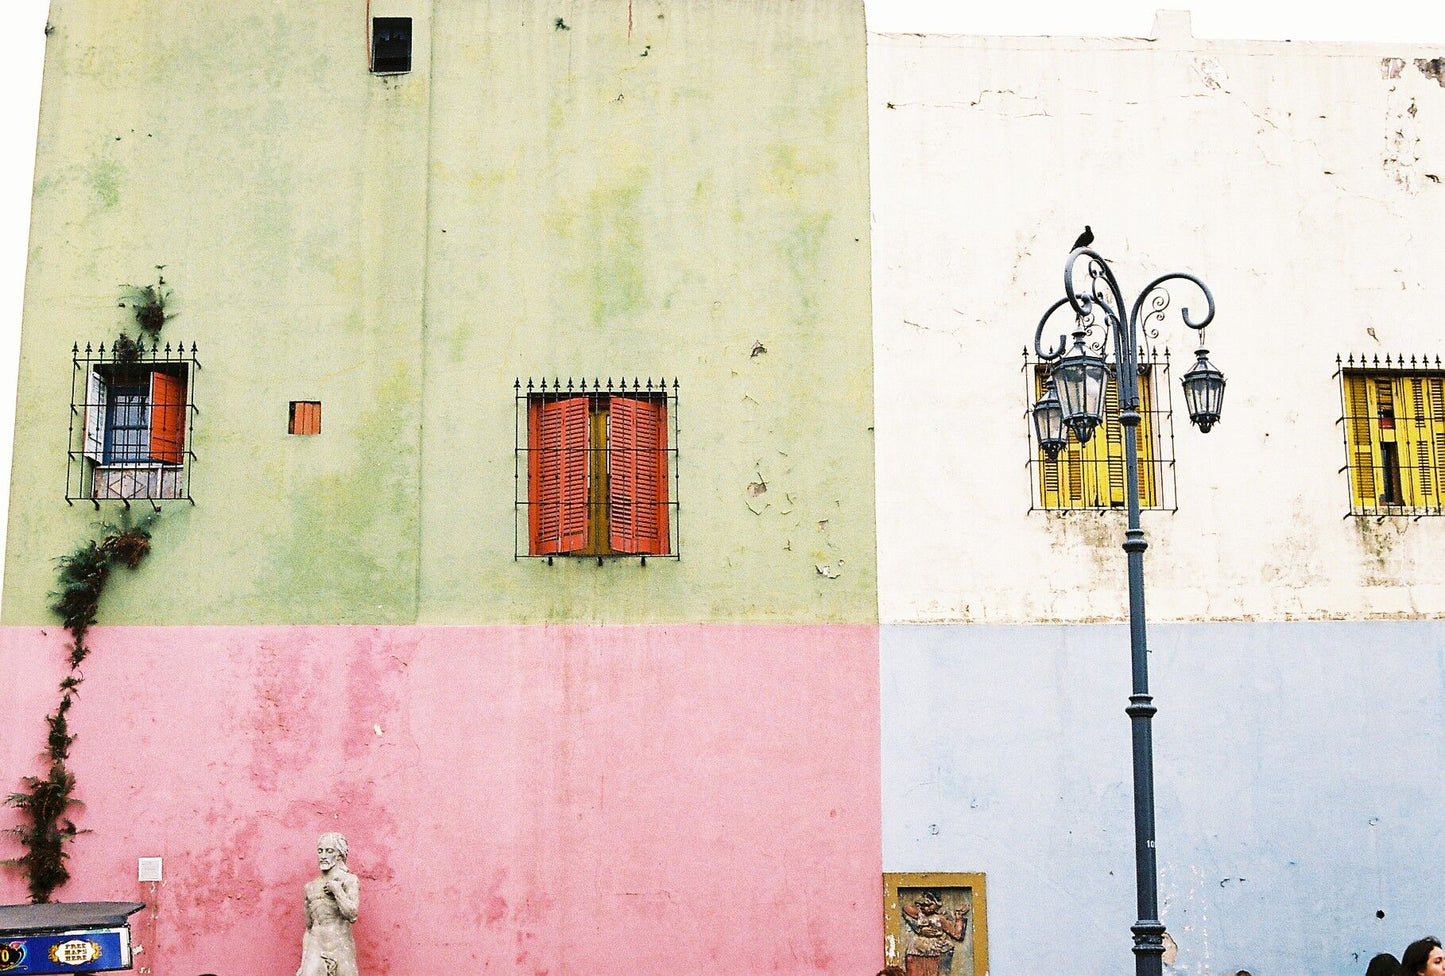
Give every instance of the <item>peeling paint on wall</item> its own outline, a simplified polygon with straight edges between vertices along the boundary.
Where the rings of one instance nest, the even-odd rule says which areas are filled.
[[[1427,77],[1434,79],[1441,87],[1445,87],[1445,56],[1428,59],[1416,59],[1415,64],[1418,70]]]
[[[1381,314],[1310,317],[1328,345],[1350,349],[1372,327],[1394,345],[1434,341],[1411,324],[1430,320],[1431,281],[1426,254],[1438,253],[1445,177],[1445,97],[1414,62],[1445,51],[1327,46],[1258,42],[1136,55],[1138,42],[1119,40],[1085,50],[1072,41],[874,38],[873,191],[880,614],[887,620],[1055,621],[1121,618],[1125,608],[1121,512],[1030,513],[1026,423],[977,423],[982,403],[1029,407],[1012,370],[1039,314],[1059,292],[1059,261],[1079,228],[1102,210],[1169,213],[1168,226],[1114,226],[1102,245],[1137,265],[1128,275],[1190,267],[1240,302],[1289,284],[1308,308],[1328,293],[1330,307],[1379,310]],[[1149,612],[1152,619],[1323,617],[1441,612],[1431,519],[1400,526],[1399,537],[1373,539],[1394,528],[1344,520],[1345,478],[1326,479],[1344,464],[1338,381],[1316,369],[1287,389],[1261,371],[1235,408],[1254,425],[1248,436],[1198,437],[1184,417],[1176,375],[1170,382],[1180,462],[1176,513],[1145,513]],[[1148,135],[1125,180],[1105,179],[1112,162],[1059,168],[1056,148],[1090,146],[1101,132]],[[978,92],[1026,85],[1039,99],[999,121],[970,104]],[[1048,563],[1098,582],[1087,596],[1066,586],[1039,587],[1031,568]],[[980,553],[996,553],[986,578],[951,570],[972,565]],[[1029,186],[1024,204],[994,197],[992,187]],[[1292,514],[1282,519],[1255,502],[1263,489]],[[1234,539],[1271,539],[1244,559]],[[1196,191],[1191,201],[1172,198],[1184,173]],[[1282,436],[1275,423],[1316,431],[1309,439]],[[1162,340],[1185,339],[1174,309]],[[1007,144],[1022,148],[993,158],[972,148]],[[1272,353],[1288,356],[1288,341],[1276,335]],[[985,499],[986,518],[961,500]],[[1251,479],[1228,481],[1222,473],[1245,470]],[[1040,108],[1055,121],[1022,118]],[[1252,238],[1270,227],[1269,248]],[[1305,466],[1322,477],[1300,479]]]
[[[134,893],[151,907],[141,929],[147,966],[158,973],[226,972],[217,961],[246,956],[246,972],[281,972],[299,937],[297,900],[315,833],[335,825],[346,834],[371,907],[356,935],[363,971],[403,976],[450,971],[460,947],[426,933],[465,932],[468,957],[514,960],[523,950],[537,971],[613,974],[666,971],[668,948],[647,939],[656,927],[715,916],[694,939],[703,958],[789,955],[788,933],[809,930],[835,957],[820,973],[862,973],[877,950],[881,821],[876,630],[870,627],[584,627],[285,627],[172,629],[104,628],[81,734],[103,735],[114,750],[77,756],[79,780],[92,785],[75,898]],[[19,709],[38,712],[55,675],[33,662],[53,659],[54,632],[0,628],[0,673],[19,676],[10,689]],[[446,824],[497,823],[467,859],[454,856]],[[157,891],[136,888],[136,854],[165,856],[166,880]],[[600,949],[571,940],[562,921],[584,915],[611,937]],[[741,760],[718,773],[702,755],[720,740]],[[0,765],[12,769],[29,744],[0,737]],[[774,681],[779,661],[807,658],[805,673]],[[0,901],[18,898],[22,885],[10,872],[0,874]],[[699,653],[717,661],[724,652],[736,668],[691,668]],[[660,833],[653,825],[675,815],[691,826]],[[824,920],[810,909],[824,894],[836,900]],[[692,855],[703,844],[721,852],[716,859]],[[457,707],[458,702],[505,702],[497,707]],[[185,701],[185,708],[154,708],[155,701]]]
[[[1383,158],[1384,169],[1400,187],[1413,194],[1419,191],[1421,184],[1419,165],[1421,158],[1421,141],[1418,122],[1419,106],[1415,98],[1399,91],[1396,86],[1391,86],[1387,101],[1386,142]]]
[[[1215,58],[1204,58],[1196,61],[1194,66],[1207,88],[1215,90],[1225,90],[1224,85],[1228,78],[1228,74],[1219,60]]]

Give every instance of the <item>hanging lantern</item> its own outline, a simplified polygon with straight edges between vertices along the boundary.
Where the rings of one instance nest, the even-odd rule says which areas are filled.
[[[1225,383],[1224,375],[1206,359],[1208,350],[1202,346],[1196,352],[1197,360],[1182,378],[1185,400],[1190,419],[1203,432],[1208,432],[1220,419]]]
[[[1063,423],[1073,432],[1080,443],[1085,444],[1090,440],[1095,429],[1102,423],[1105,386],[1110,370],[1102,356],[1090,353],[1084,343],[1085,332],[1079,328],[1073,333],[1074,345],[1052,368],[1051,374],[1057,390],[1061,406]]]
[[[1048,377],[1045,382],[1043,395],[1032,408],[1033,421],[1040,446],[1050,460],[1055,459],[1067,444],[1067,430],[1064,424],[1062,407],[1056,395],[1052,378]]]

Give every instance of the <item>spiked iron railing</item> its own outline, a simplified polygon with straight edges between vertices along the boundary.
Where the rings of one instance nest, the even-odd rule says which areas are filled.
[[[145,500],[158,512],[162,501],[184,500],[194,504],[192,488],[194,425],[199,412],[195,395],[200,368],[195,342],[188,349],[183,342],[149,343],[124,339],[111,345],[73,344],[65,497],[68,504],[87,500],[98,510],[102,501],[118,501],[128,508],[134,500]],[[124,396],[110,396],[112,391],[126,390]]]
[[[1050,457],[1038,440],[1031,410],[1024,410],[1031,494],[1029,511],[1051,511],[1065,515],[1075,512],[1095,512],[1125,508],[1123,429],[1115,394],[1103,420],[1101,434],[1086,447],[1071,439],[1055,457]],[[1171,512],[1177,510],[1177,493],[1170,352],[1167,347],[1140,357],[1139,369],[1140,400],[1138,437],[1142,509]],[[1047,364],[1025,348],[1022,369],[1027,403],[1046,395],[1050,386]]]
[[[1346,477],[1350,500],[1349,516],[1406,516],[1414,519],[1445,514],[1445,363],[1439,355],[1373,354],[1336,356],[1336,377],[1340,383],[1341,411],[1339,422],[1345,449],[1345,464],[1339,469]]]
[[[645,566],[648,558],[680,558],[681,539],[679,457],[680,416],[678,402],[680,385],[677,378],[634,377],[629,378],[541,377],[514,380],[514,558],[540,558],[552,565],[554,557],[594,557],[601,566],[606,560],[637,559]],[[665,542],[659,552],[615,552],[608,543],[609,505],[609,453],[615,449],[608,439],[609,406],[613,397],[658,402],[665,415],[666,503],[661,514],[666,518]],[[534,552],[530,533],[532,507],[539,504],[536,486],[529,485],[531,444],[528,427],[531,407],[577,398],[587,399],[590,433],[584,449],[589,456],[585,467],[592,475],[585,503],[589,536],[586,545],[569,552]]]

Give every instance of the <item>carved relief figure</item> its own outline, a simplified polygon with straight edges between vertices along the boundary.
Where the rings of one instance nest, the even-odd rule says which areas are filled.
[[[905,953],[905,967],[907,976],[937,976],[951,971],[952,958],[956,944],[962,942],[966,931],[968,906],[960,906],[955,912],[945,912],[938,892],[925,890],[911,905],[902,906],[902,918],[911,933]]]
[[[296,976],[359,976],[352,927],[359,913],[359,879],[347,869],[348,844],[340,833],[327,832],[318,839],[317,852],[320,875],[305,885],[306,930],[303,936],[301,962]]]

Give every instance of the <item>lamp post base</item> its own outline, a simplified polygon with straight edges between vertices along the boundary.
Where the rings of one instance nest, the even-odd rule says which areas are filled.
[[[1164,952],[1163,937],[1165,933],[1165,926],[1159,920],[1144,920],[1140,919],[1130,928],[1134,935],[1134,949],[1136,964],[1136,976],[1162,976],[1162,956]]]

